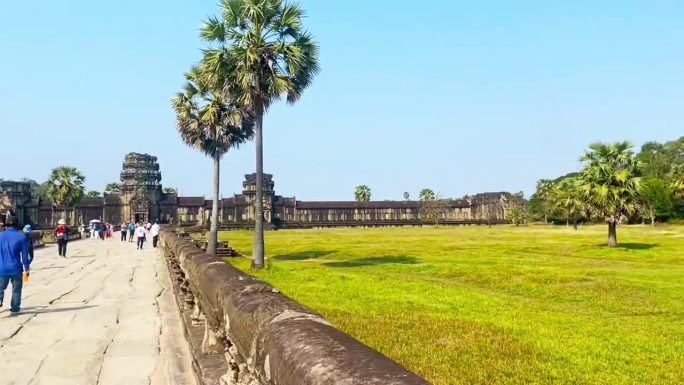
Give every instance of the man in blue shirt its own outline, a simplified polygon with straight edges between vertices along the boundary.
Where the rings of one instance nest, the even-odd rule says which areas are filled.
[[[29,260],[28,245],[26,237],[20,232],[17,229],[18,222],[16,217],[8,214],[5,219],[6,230],[0,233],[0,305],[1,307],[4,299],[4,292],[11,280],[12,286],[12,294],[10,312],[15,315],[20,309],[22,285],[23,285],[22,274],[24,271],[28,274],[30,265]]]

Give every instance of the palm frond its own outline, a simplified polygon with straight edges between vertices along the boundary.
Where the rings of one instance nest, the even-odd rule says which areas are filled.
[[[305,89],[310,86],[315,76],[320,70],[318,62],[319,48],[312,35],[303,30],[302,19],[305,13],[298,4],[279,0],[221,0],[222,21],[215,17],[208,19],[202,29],[202,37],[218,45],[203,51],[203,58],[200,64],[200,71],[213,85],[221,81],[224,85],[224,91],[232,95],[234,99],[244,107],[253,111],[266,111],[271,104],[284,96],[292,104],[300,99]],[[218,35],[222,35],[224,40],[219,40]]]
[[[172,107],[176,113],[177,127],[182,140],[189,146],[213,158],[220,158],[230,149],[238,146],[251,138],[253,134],[253,120],[250,114],[239,108],[237,102],[226,93],[222,82],[213,84],[209,82],[214,78],[204,76],[201,66],[194,66],[186,75],[187,82],[181,91],[172,98]]]
[[[221,20],[214,16],[211,16],[204,21],[204,22],[200,28],[200,37],[206,41],[220,44],[226,42],[226,27]]]

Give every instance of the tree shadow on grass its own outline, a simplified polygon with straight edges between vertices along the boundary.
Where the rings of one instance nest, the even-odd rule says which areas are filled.
[[[419,264],[421,261],[414,257],[408,256],[379,256],[377,257],[370,257],[346,261],[331,262],[323,263],[323,265],[330,267],[337,267],[339,268],[356,267],[390,264]]]
[[[617,248],[631,250],[648,250],[654,248],[658,246],[657,244],[647,243],[618,243]]]
[[[271,259],[279,261],[301,261],[315,259],[323,257],[338,252],[338,250],[311,250],[307,251],[299,252],[296,253],[284,254],[273,256]]]

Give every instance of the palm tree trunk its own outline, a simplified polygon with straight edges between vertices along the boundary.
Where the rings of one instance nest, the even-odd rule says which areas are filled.
[[[66,204],[65,204],[63,212],[65,223],[65,225],[68,225],[69,224],[67,216],[67,208]]]
[[[615,221],[611,221],[607,224],[609,225],[608,244],[609,247],[616,247],[617,245],[617,240],[616,227],[617,223]]]
[[[655,224],[655,218],[654,211],[653,207],[648,207],[650,208],[649,212],[650,214],[651,226],[653,227]]]
[[[213,175],[214,179],[213,184],[212,205],[212,209],[210,229],[209,239],[206,251],[207,254],[216,254],[217,246],[218,220],[218,206],[220,178],[220,158],[216,156],[213,158],[214,162]]]
[[[263,108],[258,105],[256,114],[255,131],[256,159],[256,191],[255,214],[255,235],[253,249],[253,253],[252,268],[263,268],[264,264],[264,229],[263,206],[263,126]]]
[[[573,217],[573,229],[576,231],[578,228],[578,221],[576,217]]]
[[[548,224],[548,222],[547,207],[546,202],[543,203],[544,213],[544,223],[547,224]]]

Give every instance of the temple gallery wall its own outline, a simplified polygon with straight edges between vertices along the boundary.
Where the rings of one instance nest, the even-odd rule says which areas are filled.
[[[73,207],[66,209],[66,218],[69,225],[85,223],[92,219],[99,219],[111,223],[119,223],[123,221],[158,221],[162,223],[189,225],[203,224],[210,218],[211,200],[204,197],[181,197],[174,193],[163,193],[160,167],[156,157],[146,154],[131,153],[125,156],[120,177],[120,194],[107,194],[98,198],[85,198]],[[275,194],[273,176],[266,174],[264,178],[264,209],[266,222],[276,227],[386,226],[415,225],[421,224],[421,203],[417,201],[299,201],[294,197],[285,197]],[[459,199],[446,201],[439,211],[439,224],[457,224],[506,223],[509,209],[522,203],[520,198],[507,192],[479,193]],[[13,209],[22,222],[32,224],[37,228],[48,228],[53,226],[57,220],[64,217],[64,208],[55,206],[51,201],[32,196],[29,183],[3,180],[0,184],[0,210]],[[245,175],[242,193],[219,201],[219,222],[222,227],[249,227],[255,220],[256,175]]]

